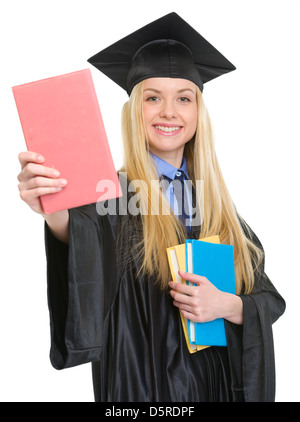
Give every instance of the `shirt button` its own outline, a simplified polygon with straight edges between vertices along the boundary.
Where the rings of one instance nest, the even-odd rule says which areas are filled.
[[[177,171],[176,174],[177,178],[178,177],[181,175],[181,171]]]

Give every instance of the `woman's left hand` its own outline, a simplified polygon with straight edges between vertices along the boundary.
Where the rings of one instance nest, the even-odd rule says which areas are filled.
[[[239,296],[218,290],[207,278],[193,274],[180,271],[179,272],[180,277],[192,283],[196,284],[196,286],[177,283],[172,281],[168,284],[171,288],[170,293],[174,300],[174,305],[178,307],[184,317],[194,322],[207,322],[219,318],[224,318],[236,324],[243,324],[243,304],[241,299]]]

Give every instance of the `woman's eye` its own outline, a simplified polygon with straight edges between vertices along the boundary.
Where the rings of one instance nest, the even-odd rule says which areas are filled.
[[[147,101],[152,102],[158,101],[158,97],[153,96],[148,98],[147,97]]]
[[[189,98],[185,97],[180,97],[179,100],[179,102],[190,102]]]

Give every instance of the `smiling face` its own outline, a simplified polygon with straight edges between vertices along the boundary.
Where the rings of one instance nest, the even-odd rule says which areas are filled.
[[[144,81],[143,90],[143,110],[146,133],[149,144],[150,151],[161,158],[177,167],[180,167],[182,159],[185,144],[192,139],[195,133],[197,125],[197,102],[196,85],[192,82],[185,79],[169,78],[149,78]]]

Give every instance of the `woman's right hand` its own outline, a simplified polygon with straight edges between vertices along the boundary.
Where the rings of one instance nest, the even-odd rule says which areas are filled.
[[[31,208],[31,209],[40,214],[44,214],[39,198],[43,195],[59,192],[67,184],[66,180],[59,178],[60,174],[57,169],[49,168],[43,165],[45,158],[39,154],[34,152],[27,151],[25,152],[21,152],[18,157],[21,165],[21,171],[18,176],[20,196]]]

